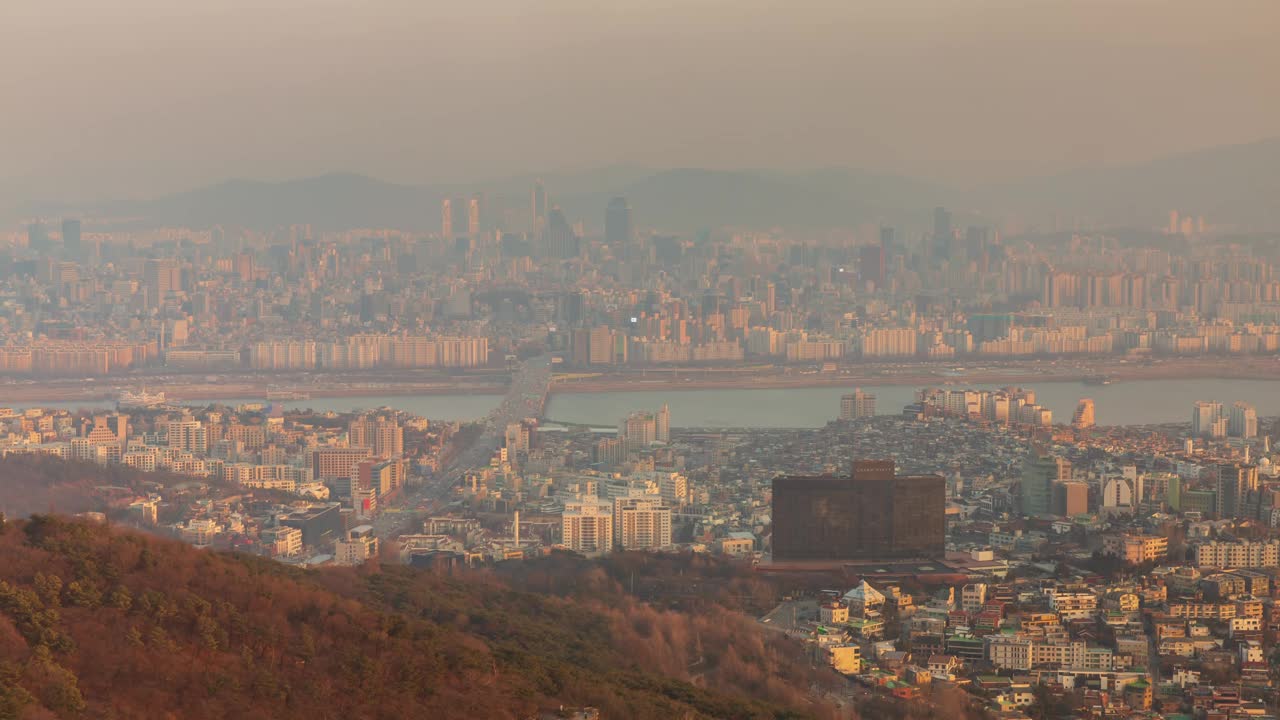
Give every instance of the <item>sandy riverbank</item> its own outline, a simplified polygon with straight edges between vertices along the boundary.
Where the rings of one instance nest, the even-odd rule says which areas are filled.
[[[1046,382],[1075,382],[1102,375],[1114,382],[1169,379],[1227,379],[1280,380],[1280,357],[1164,359],[1148,363],[1112,361],[1102,363],[1036,360],[1023,362],[985,363],[966,368],[959,363],[850,364],[829,372],[767,366],[707,368],[663,368],[560,376],[552,387],[553,394],[728,389],[761,389],[903,385],[1033,385]],[[492,374],[481,377],[397,377],[389,372],[368,376],[348,374],[297,378],[227,375],[215,383],[191,378],[148,379],[145,386],[151,391],[163,391],[170,399],[182,402],[266,397],[268,389],[284,387],[308,394],[313,399],[329,398],[425,395],[500,395],[506,392],[505,376]],[[0,385],[0,406],[22,403],[100,403],[113,400],[120,387],[139,389],[143,381],[137,377],[91,381],[16,382]]]
[[[457,384],[380,382],[349,385],[334,385],[314,384],[296,389],[312,398],[363,397],[398,395],[503,395],[507,385],[462,383]],[[116,385],[107,386],[73,387],[32,384],[0,387],[0,406],[7,404],[40,402],[61,403],[99,403],[113,401],[117,396]],[[252,398],[265,399],[269,388],[267,383],[221,383],[217,384],[148,384],[147,389],[153,392],[163,391],[171,402],[184,402]],[[304,403],[306,400],[285,400],[291,403]]]

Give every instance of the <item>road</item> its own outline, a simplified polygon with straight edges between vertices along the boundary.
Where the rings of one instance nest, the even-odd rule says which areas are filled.
[[[391,538],[407,532],[421,532],[420,523],[425,514],[437,512],[447,503],[453,489],[467,471],[487,465],[496,450],[501,446],[507,425],[528,418],[542,418],[551,383],[551,359],[547,354],[525,360],[514,371],[506,394],[500,404],[483,419],[481,434],[466,447],[457,452],[442,470],[423,484],[409,489],[397,505],[403,512],[383,513],[373,522],[375,535],[381,538]],[[425,506],[425,513],[418,509]]]

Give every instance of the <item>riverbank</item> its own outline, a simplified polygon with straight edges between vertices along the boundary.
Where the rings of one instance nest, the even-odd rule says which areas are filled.
[[[506,384],[385,382],[328,385],[316,384],[288,387],[290,392],[305,393],[310,399],[361,397],[389,395],[503,395],[507,389]],[[141,387],[136,385],[114,384],[108,387],[98,385],[75,387],[37,384],[0,386],[0,404],[47,402],[65,404],[80,402],[98,404],[115,400],[118,387]],[[232,399],[254,398],[265,399],[269,390],[277,389],[274,383],[231,382],[215,384],[148,383],[146,387],[153,392],[164,392],[171,402],[214,401]],[[290,403],[305,402],[291,399]]]
[[[605,373],[561,374],[550,388],[553,395],[653,391],[834,388],[897,386],[1034,385],[1049,382],[1087,382],[1102,376],[1114,383],[1142,380],[1280,380],[1280,357],[1242,357],[1238,358],[1185,358],[1132,361],[1087,362],[1079,359],[990,362],[906,363],[853,364],[828,371],[767,365],[630,369]],[[495,371],[477,375],[450,377],[438,373],[394,372],[361,373],[352,372],[298,375],[227,373],[208,380],[205,376],[159,375],[133,376],[84,382],[72,380],[18,381],[0,384],[0,404],[72,403],[101,404],[113,401],[121,388],[163,391],[172,401],[195,402],[253,398],[264,399],[269,389],[305,393],[310,399],[376,397],[501,395],[507,391],[508,376]]]

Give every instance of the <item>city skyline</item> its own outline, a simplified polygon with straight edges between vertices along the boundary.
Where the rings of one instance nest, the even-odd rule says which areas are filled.
[[[0,226],[0,718],[185,717],[665,720],[671,718],[1280,719],[1280,194],[1280,49],[1276,0],[853,0],[692,0],[492,0],[486,3],[319,0],[15,0],[3,15]]]

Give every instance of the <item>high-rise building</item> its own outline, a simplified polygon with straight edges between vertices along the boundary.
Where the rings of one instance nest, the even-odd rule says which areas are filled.
[[[482,231],[486,222],[484,215],[485,208],[482,195],[477,193],[469,200],[468,209],[468,233],[472,236],[478,236]]]
[[[1219,437],[1216,433],[1219,419],[1223,417],[1223,408],[1221,403],[1210,401],[1197,401],[1194,405],[1191,420],[1193,435],[1205,437]]]
[[[1094,427],[1095,423],[1095,410],[1094,401],[1089,398],[1081,398],[1078,403],[1072,419],[1072,427],[1078,429],[1084,429]]]
[[[564,546],[573,551],[588,554],[606,553],[612,548],[614,535],[613,530],[613,512],[609,505],[593,498],[588,500],[566,502],[561,518],[561,540]]]
[[[1013,328],[1014,315],[1007,313],[976,313],[968,316],[966,326],[975,343],[991,340],[1004,339],[1009,337]]]
[[[372,489],[375,498],[383,496],[402,487],[404,483],[404,462],[398,459],[380,460],[367,459],[357,463],[353,477],[353,501],[355,489]]]
[[[665,472],[658,475],[659,494],[664,504],[670,507],[677,507],[688,503],[690,498],[688,478],[678,472]]]
[[[326,448],[313,451],[312,473],[315,480],[349,479],[355,472],[360,462],[370,457],[372,450],[367,447],[350,447],[346,448]]]
[[[98,415],[93,418],[91,428],[86,428],[85,437],[92,442],[108,443],[113,442],[123,447],[127,444],[129,415],[116,413],[111,415]]]
[[[360,416],[350,422],[348,426],[348,437],[347,442],[350,447],[365,448],[372,448],[373,441],[372,434],[372,422],[368,416]]]
[[[619,435],[625,442],[628,450],[641,449],[647,447],[657,439],[657,422],[654,414],[646,412],[633,412],[624,419],[619,428]]]
[[[442,236],[447,239],[466,234],[469,230],[470,202],[463,198],[450,198],[442,201]]]
[[[1248,493],[1257,491],[1259,483],[1258,469],[1256,465],[1232,463],[1224,463],[1217,466],[1216,504],[1215,510],[1218,517],[1223,519],[1241,517],[1245,515]]]
[[[50,242],[48,234],[43,224],[39,222],[32,222],[27,227],[27,234],[28,248],[37,252],[44,252],[48,250]]]
[[[951,214],[945,207],[936,207],[934,211],[934,224],[933,239],[934,255],[941,257],[949,257],[951,244],[954,235]]]
[[[580,325],[585,316],[585,301],[583,293],[578,291],[571,291],[559,296],[557,304],[557,320],[566,327],[576,327]]]
[[[537,233],[542,232],[546,226],[548,205],[546,192],[541,180],[537,180],[534,185],[531,192],[531,200],[532,232]]]
[[[886,249],[883,244],[862,246],[858,251],[858,277],[863,284],[872,283],[877,291],[883,287],[885,280],[885,257]]]
[[[348,430],[348,445],[354,448],[368,448],[374,457],[388,459],[403,456],[403,430],[396,419],[383,416],[372,418],[368,416],[361,416],[350,422]]]
[[[1021,483],[1021,513],[1026,516],[1044,515],[1052,513],[1053,483],[1070,479],[1070,463],[1064,459],[1056,457],[1039,447],[1033,445],[1024,462]]]
[[[671,509],[663,505],[660,498],[648,497],[619,497],[615,499],[613,524],[616,543],[624,550],[662,549],[672,545],[671,518]]]
[[[606,209],[605,224],[605,240],[614,250],[615,255],[619,253],[619,248],[623,247],[631,241],[632,231],[631,208],[624,197],[614,197],[609,202]]]
[[[888,226],[882,226],[879,231],[879,242],[886,256],[891,252],[895,239],[895,228]]]
[[[1233,437],[1248,439],[1257,437],[1257,416],[1256,409],[1248,403],[1241,401],[1237,401],[1231,406],[1228,425],[1228,434]]]
[[[555,207],[547,215],[543,239],[545,255],[552,258],[565,259],[577,257],[580,253],[579,237],[572,227],[559,207]]]
[[[379,417],[374,426],[374,454],[381,458],[396,458],[403,455],[403,443],[404,433],[403,429],[394,418]]]
[[[859,388],[855,388],[854,393],[842,395],[839,419],[845,421],[856,419],[874,417],[876,413],[876,395],[865,392]]]
[[[772,490],[773,556],[776,561],[842,560],[905,557],[937,557],[943,553],[945,524],[945,481],[941,475],[897,476],[893,461],[856,461],[849,476],[792,476],[775,478]]]
[[[207,431],[201,421],[189,418],[170,422],[167,427],[167,435],[169,447],[197,454],[205,454],[208,449]]]
[[[1082,482],[1067,481],[1055,483],[1053,487],[1054,495],[1054,501],[1053,514],[1066,517],[1073,517],[1088,513],[1088,485]]]
[[[169,258],[153,258],[146,261],[144,267],[144,282],[147,292],[148,307],[159,307],[170,294],[181,290],[181,272],[176,260]]]
[[[665,443],[670,442],[670,411],[668,405],[664,403],[656,415],[655,420],[655,441]]]
[[[966,228],[965,239],[965,249],[968,254],[970,259],[978,259],[987,248],[990,241],[991,233],[990,228],[983,226],[970,226]]]
[[[601,325],[591,330],[589,334],[589,348],[588,355],[590,365],[602,365],[614,364],[616,358],[615,335],[614,331],[607,326]]]
[[[64,219],[62,223],[62,237],[64,249],[69,253],[79,253],[81,250],[82,236],[81,227],[81,221],[76,219]]]

